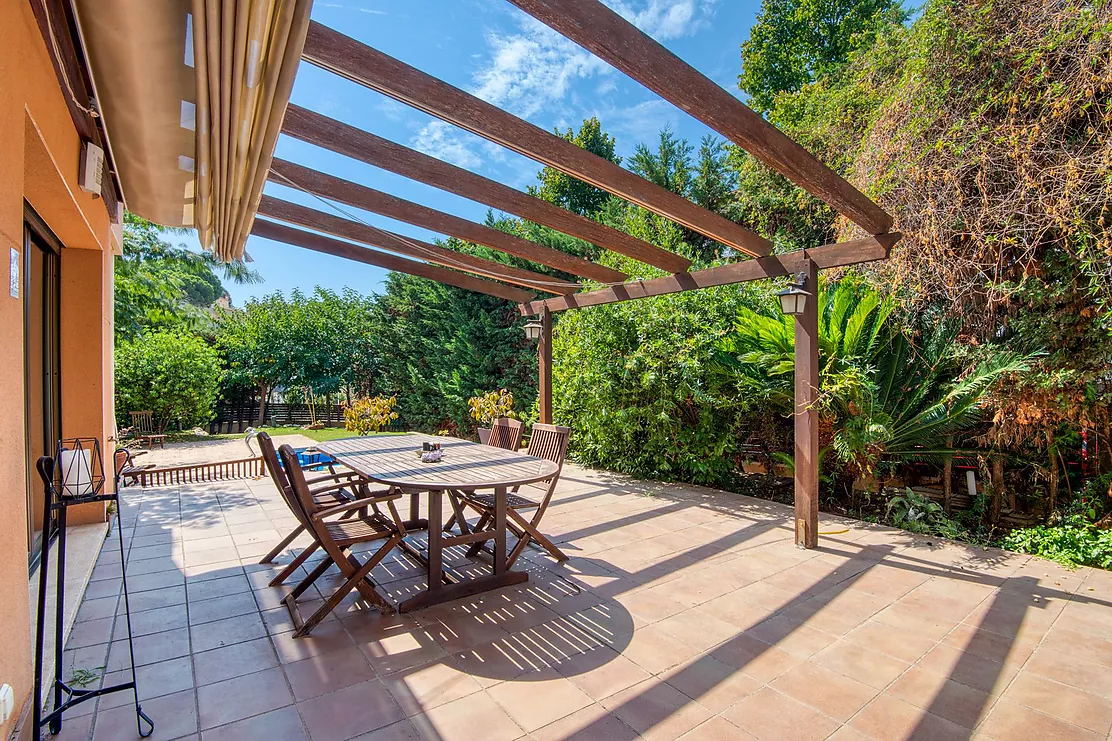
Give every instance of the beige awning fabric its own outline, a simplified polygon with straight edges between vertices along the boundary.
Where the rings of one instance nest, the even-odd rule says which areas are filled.
[[[299,63],[309,22],[312,0],[193,0],[193,33],[197,80],[197,147],[195,221],[201,244],[223,260],[241,259],[254,218]]]
[[[85,52],[89,60],[95,92],[127,208],[145,218],[166,226],[196,226],[201,244],[223,260],[241,259],[276,143],[308,29],[311,0],[74,0]]]

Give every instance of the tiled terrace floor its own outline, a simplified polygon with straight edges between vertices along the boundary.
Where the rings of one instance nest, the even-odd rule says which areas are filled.
[[[140,687],[145,709],[158,721],[155,739],[202,739],[206,741],[396,741],[402,739],[683,739],[690,741],[737,739],[1104,739],[1112,726],[1112,574],[1084,569],[1071,572],[1037,559],[943,544],[886,528],[824,518],[821,548],[806,553],[793,547],[788,508],[713,490],[633,481],[569,466],[543,528],[573,556],[564,566],[529,552],[530,583],[402,617],[382,617],[351,598],[306,639],[294,639],[280,590],[265,586],[275,569],[256,562],[293,523],[268,480],[129,492],[123,515]],[[107,667],[109,681],[120,679],[127,660],[118,613],[119,557],[113,538],[100,558],[66,651],[68,670]],[[123,695],[75,710],[61,738],[109,740],[135,739],[134,716]],[[401,556],[374,571],[394,600],[420,586],[420,575]]]

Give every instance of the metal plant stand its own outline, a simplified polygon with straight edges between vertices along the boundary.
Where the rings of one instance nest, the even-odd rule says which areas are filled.
[[[104,473],[99,441],[94,438],[73,438],[59,441],[56,457],[42,456],[37,463],[38,472],[43,482],[45,495],[44,530],[41,545],[36,627],[33,739],[40,741],[43,727],[48,725],[50,733],[57,734],[61,731],[64,712],[76,705],[107,694],[131,690],[134,700],[138,735],[144,739],[153,733],[155,723],[142,710],[138,696],[135,671],[135,661],[128,598],[122,525],[119,521],[116,526],[121,557],[121,577],[130,661],[131,681],[94,689],[83,689],[70,686],[63,679],[63,641],[67,511],[69,507],[85,503],[114,501],[118,518],[120,513],[119,485],[120,471],[115,472],[115,485],[113,493],[104,493]],[[50,713],[43,714],[43,674],[46,608],[46,593],[48,585],[50,530],[52,515],[56,515],[57,549],[54,679],[53,684],[53,707]]]

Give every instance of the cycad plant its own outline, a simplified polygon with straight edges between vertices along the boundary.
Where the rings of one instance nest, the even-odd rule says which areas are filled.
[[[852,277],[826,286],[819,294],[820,415],[823,444],[826,464],[847,490],[858,475],[874,473],[881,459],[929,458],[946,452],[946,439],[972,427],[981,417],[985,395],[996,380],[1027,368],[1027,358],[1007,353],[996,353],[969,369],[956,362],[957,324],[938,316],[922,316],[915,327],[898,327],[892,318],[894,302],[866,283]],[[764,314],[743,308],[731,332],[720,342],[718,359],[719,381],[733,386],[742,403],[790,416],[794,406],[794,319],[772,312]]]

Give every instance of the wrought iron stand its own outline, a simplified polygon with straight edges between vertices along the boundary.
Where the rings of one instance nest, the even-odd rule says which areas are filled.
[[[37,464],[39,474],[43,481],[45,496],[44,523],[39,570],[35,655],[35,676],[33,704],[33,740],[40,741],[43,727],[48,726],[51,734],[60,733],[64,712],[81,703],[107,694],[131,690],[135,703],[137,732],[143,739],[153,734],[154,722],[142,710],[138,697],[135,670],[135,662],[126,578],[126,560],[120,516],[119,471],[115,472],[115,486],[112,494],[103,493],[104,475],[98,440],[84,438],[59,441],[57,458],[41,457]],[[67,510],[73,505],[114,500],[117,514],[116,526],[121,557],[121,576],[131,673],[130,681],[96,689],[83,689],[70,686],[63,679],[63,640]],[[54,679],[53,684],[53,708],[50,713],[43,715],[43,674],[46,608],[46,594],[48,583],[50,524],[54,513],[57,517],[57,545]],[[56,474],[56,465],[64,470]]]

